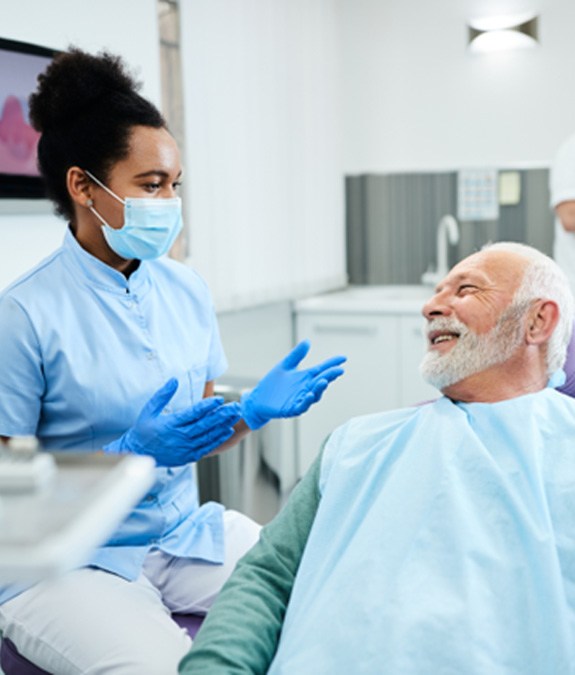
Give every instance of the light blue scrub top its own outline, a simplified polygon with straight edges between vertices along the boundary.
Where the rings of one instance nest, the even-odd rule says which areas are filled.
[[[62,247],[0,294],[0,436],[36,435],[46,449],[95,451],[122,434],[136,419],[144,403],[171,377],[177,377],[180,386],[170,404],[172,410],[182,409],[201,400],[205,383],[221,375],[227,367],[211,298],[205,282],[194,271],[168,258],[142,262],[129,279],[83,250],[68,229]],[[199,507],[192,465],[175,468],[157,468],[155,485],[115,534],[108,546],[99,549],[88,562],[132,580],[138,576],[150,546],[155,545],[171,554],[219,563],[224,560],[222,506],[213,502]],[[11,592],[0,593],[0,601],[5,601]]]
[[[537,393],[494,404],[454,403],[445,397],[425,406],[354,419],[333,433],[324,450],[320,478],[321,500],[298,571],[270,674],[315,673],[385,673],[412,675],[437,673],[487,675],[575,673],[575,400],[550,389]]]

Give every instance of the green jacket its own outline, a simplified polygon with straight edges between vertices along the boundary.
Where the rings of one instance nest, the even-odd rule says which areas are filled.
[[[187,674],[214,675],[232,675],[240,673],[266,673],[275,655],[286,610],[298,568],[320,500],[318,483],[321,463],[321,454],[294,491],[278,516],[262,530],[259,541],[239,562],[233,574],[225,585],[196,637],[191,651],[181,662],[179,672]]]

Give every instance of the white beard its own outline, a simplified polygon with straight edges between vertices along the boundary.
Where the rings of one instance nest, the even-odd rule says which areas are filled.
[[[459,334],[456,345],[446,353],[442,354],[434,350],[429,350],[424,357],[420,366],[420,371],[425,380],[440,391],[470,376],[506,361],[511,357],[523,340],[523,326],[520,320],[522,312],[517,308],[512,306],[504,312],[496,324],[489,332],[479,335],[469,330],[466,325],[455,319],[439,318],[429,321],[427,331],[445,330]]]

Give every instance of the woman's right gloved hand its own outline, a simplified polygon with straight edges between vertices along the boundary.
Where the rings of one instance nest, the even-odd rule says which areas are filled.
[[[143,408],[135,424],[119,438],[104,447],[104,451],[108,453],[132,452],[153,457],[158,466],[178,466],[196,461],[222,444],[234,434],[233,425],[242,417],[239,403],[224,404],[221,397],[207,398],[179,412],[163,414],[163,410],[172,398],[178,386],[178,379],[172,378],[152,396]]]

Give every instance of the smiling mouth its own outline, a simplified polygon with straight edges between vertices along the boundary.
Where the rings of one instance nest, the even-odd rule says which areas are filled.
[[[441,343],[448,342],[455,340],[459,337],[459,333],[451,332],[443,332],[435,331],[430,333],[428,337],[431,345],[433,346],[437,345]]]

